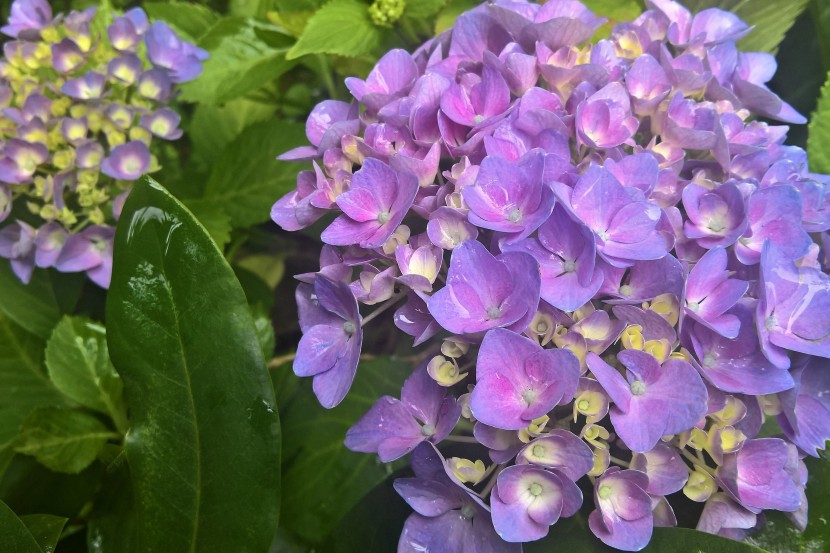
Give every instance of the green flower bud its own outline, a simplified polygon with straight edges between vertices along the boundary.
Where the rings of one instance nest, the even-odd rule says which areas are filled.
[[[376,0],[369,8],[369,14],[370,18],[375,25],[386,27],[390,27],[401,18],[405,10],[406,4],[406,0]]]

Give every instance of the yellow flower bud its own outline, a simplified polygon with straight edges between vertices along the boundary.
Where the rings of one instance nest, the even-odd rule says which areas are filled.
[[[608,468],[610,464],[610,453],[607,448],[601,447],[596,447],[593,452],[594,456],[593,458],[594,464],[592,469],[586,474],[596,477],[602,475]]]
[[[486,469],[484,463],[480,460],[472,461],[467,459],[455,457],[452,457],[446,460],[448,466],[462,483],[468,483],[475,485],[479,483],[484,476]]]
[[[699,466],[695,466],[694,471],[689,476],[687,483],[683,489],[683,493],[690,499],[697,502],[705,502],[715,491],[717,487],[713,478],[709,473]]]
[[[461,373],[457,365],[454,361],[449,361],[444,357],[439,355],[432,358],[427,367],[428,374],[440,385],[446,387],[452,386],[466,377],[468,373]]]
[[[621,335],[621,343],[624,349],[628,349],[643,350],[645,343],[642,333],[643,329],[641,325],[628,325]]]

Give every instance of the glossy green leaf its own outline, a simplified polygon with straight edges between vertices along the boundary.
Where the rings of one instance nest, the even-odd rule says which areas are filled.
[[[53,471],[70,474],[77,474],[89,466],[95,459],[103,446],[108,440],[117,438],[118,434],[110,430],[96,417],[80,410],[45,407],[33,411],[24,421],[14,447],[17,453],[33,456],[42,464]]]
[[[360,362],[355,381],[349,393],[341,404],[329,411],[321,407],[311,389],[310,379],[303,379],[299,384],[288,365],[277,368],[276,386],[281,398],[286,395],[285,405],[281,405],[284,437],[283,492],[283,524],[285,529],[306,542],[320,544],[364,495],[390,474],[393,465],[384,465],[373,455],[350,452],[343,444],[346,432],[374,403],[376,399],[384,395],[399,396],[402,382],[410,372],[412,367],[387,359]],[[297,387],[293,394],[289,392],[292,385]]]
[[[4,502],[0,501],[0,550],[4,553],[43,553],[43,551],[26,526]]]
[[[748,35],[739,42],[739,47],[746,51],[762,51],[775,53],[784,36],[807,5],[808,0],[689,0],[682,3],[694,13],[698,12],[704,9],[716,7],[733,12],[754,28]]]
[[[830,173],[830,73],[823,87],[817,108],[811,119],[809,126],[809,134],[807,146],[811,171],[819,173]]]
[[[260,223],[268,219],[271,204],[295,187],[298,164],[276,161],[276,156],[305,142],[304,128],[301,124],[273,122],[263,122],[248,127],[230,144],[217,159],[204,191],[204,200],[222,206],[230,216],[233,227],[243,227]]]
[[[133,189],[117,226],[113,279],[107,302],[108,341],[113,362],[123,380],[132,426],[126,438],[125,451],[131,474],[135,501],[133,546],[135,551],[260,552],[266,550],[275,532],[279,506],[279,425],[273,395],[251,315],[242,290],[221,253],[191,213],[156,182],[145,178]]]
[[[189,2],[157,2],[143,2],[142,6],[151,18],[164,20],[177,30],[186,34],[188,39],[195,40],[203,36],[220,18],[219,14],[205,6]]]
[[[110,360],[106,340],[106,331],[102,325],[80,317],[64,317],[54,330],[46,346],[45,359],[50,379],[61,392],[79,404],[110,416],[120,430],[126,431],[127,427],[126,413],[123,401],[123,383],[114,369]]]
[[[44,342],[37,337],[17,327],[4,315],[0,314],[0,452],[10,446],[17,436],[18,430],[23,421],[32,410],[40,406],[64,403],[63,397],[50,381],[42,365]]]
[[[285,55],[292,40],[275,26],[245,18],[223,18],[200,39],[198,45],[210,52],[210,58],[204,62],[202,75],[197,79],[183,85],[180,99],[184,101],[220,104],[242,96],[259,88],[291,68],[295,63],[286,60]]]
[[[356,57],[370,53],[380,45],[382,31],[371,22],[368,12],[368,4],[355,0],[332,0],[326,4],[310,18],[297,42],[287,54],[288,59],[293,59],[310,54],[333,54],[351,57]]]
[[[45,339],[49,335],[61,316],[61,309],[49,273],[42,270],[35,271],[29,284],[23,284],[11,270],[9,263],[4,260],[0,263],[0,312],[4,313],[13,321],[26,330]]]
[[[275,338],[274,331],[270,317],[267,311],[260,306],[256,306],[251,309],[257,335],[262,353],[265,359],[269,359],[273,356],[275,347]]]
[[[62,531],[68,520],[68,518],[45,514],[37,514],[21,516],[20,519],[27,528],[44,553],[51,553],[55,551],[59,539]]]

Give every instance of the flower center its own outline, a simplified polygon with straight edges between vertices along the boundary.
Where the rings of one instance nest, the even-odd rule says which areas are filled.
[[[598,231],[597,234],[598,236],[603,242],[607,240],[609,235],[608,235],[607,231],[601,230],[603,231]]]
[[[517,208],[513,208],[509,213],[507,218],[509,222],[516,223],[522,218],[522,212]]]
[[[716,361],[716,357],[712,353],[708,353],[704,355],[703,361],[702,363],[705,368],[711,368],[715,365]]]
[[[777,322],[775,317],[776,316],[772,315],[765,320],[765,327],[767,330],[771,330],[775,328],[777,326]]]
[[[548,328],[548,324],[545,322],[538,322],[536,326],[536,331],[541,334],[547,332]]]
[[[636,380],[630,384],[630,389],[633,395],[638,396],[642,395],[646,392],[646,387],[644,381]]]
[[[584,400],[580,400],[577,404],[578,409],[582,411],[584,411],[590,407],[590,403],[588,400],[582,399]]]
[[[525,403],[529,406],[535,401],[536,397],[536,392],[533,390],[527,390],[522,393],[522,397]]]
[[[563,266],[563,268],[564,272],[569,273],[574,272],[576,267],[575,262],[571,260],[566,260]]]
[[[480,115],[476,115],[474,118],[474,122],[476,125],[481,123],[485,120],[484,116]]]
[[[474,518],[475,512],[474,508],[470,504],[465,504],[461,509],[461,515],[465,520],[469,520]]]
[[[600,485],[598,492],[598,496],[602,499],[607,499],[611,496],[612,491],[610,487],[606,485],[602,485],[601,487]]]
[[[422,425],[421,432],[425,437],[430,437],[434,435],[436,430],[434,426],[430,424]]]
[[[490,320],[497,319],[501,314],[501,309],[497,306],[492,306],[487,308],[487,313],[488,319],[492,319]]]
[[[699,303],[697,302],[687,302],[687,307],[693,312],[697,313],[700,307]]]
[[[377,217],[377,221],[382,224],[386,224],[390,219],[392,214],[388,211],[383,211],[379,213]]]
[[[350,335],[354,334],[354,333],[356,329],[355,324],[351,321],[345,321],[343,324],[343,329],[346,334]]]
[[[619,290],[620,295],[625,296],[631,296],[633,292],[633,290],[631,286],[627,284],[620,287]]]
[[[535,482],[529,486],[528,490],[530,494],[536,497],[540,496],[542,494],[543,490],[542,486]]]
[[[708,229],[715,233],[719,233],[723,231],[726,227],[725,221],[723,217],[715,217],[710,219],[708,223]]]
[[[537,444],[532,449],[532,453],[534,457],[542,457],[545,455],[546,451],[544,447],[544,446]]]

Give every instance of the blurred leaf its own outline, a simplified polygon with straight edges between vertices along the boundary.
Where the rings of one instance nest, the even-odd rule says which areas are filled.
[[[285,268],[284,260],[282,256],[271,254],[257,254],[253,255],[249,255],[237,260],[236,264],[258,275],[271,289],[275,288],[284,276]]]
[[[229,7],[231,15],[250,17],[263,18],[268,11],[272,9],[276,3],[275,0],[230,0]]]
[[[14,447],[16,452],[34,457],[45,466],[53,471],[70,474],[78,474],[94,461],[102,447],[109,440],[119,436],[110,430],[97,418],[80,410],[45,407],[33,411],[24,421]]]
[[[275,385],[279,396],[287,398],[282,406],[284,461],[283,468],[283,523],[285,530],[311,544],[321,543],[361,498],[391,473],[394,465],[381,463],[376,456],[348,451],[343,442],[347,430],[383,395],[399,396],[401,385],[410,372],[408,365],[388,359],[360,362],[354,383],[349,393],[340,405],[328,411],[320,406],[311,389],[311,379],[304,379],[298,384],[288,365],[278,368]],[[293,393],[287,393],[290,386],[298,386]]]
[[[370,53],[380,45],[381,31],[369,20],[368,5],[357,0],[332,0],[327,3],[309,19],[302,34],[295,45],[287,54],[287,59],[294,59],[307,54],[334,54],[351,57],[359,56]]]
[[[229,215],[234,228],[258,224],[268,219],[271,204],[295,187],[298,164],[276,161],[276,156],[306,141],[302,124],[271,122],[264,122],[250,126],[231,143],[218,158],[206,185],[204,195],[204,200],[223,206]]]
[[[64,317],[56,327],[46,346],[45,359],[50,379],[59,390],[71,399],[84,406],[110,416],[121,431],[126,431],[127,427],[126,413],[122,395],[123,383],[110,362],[106,339],[105,327],[91,321],[78,317]]]
[[[193,156],[195,161],[210,167],[225,148],[232,141],[248,126],[254,123],[272,120],[277,108],[272,104],[267,104],[239,98],[220,106],[208,104],[199,104],[196,108],[187,133],[193,145]]]
[[[142,6],[151,18],[164,20],[177,30],[186,34],[189,40],[197,40],[201,37],[215,24],[219,21],[220,15],[206,6],[188,2],[144,2]]]
[[[116,462],[106,472],[100,485],[100,491],[95,498],[87,529],[87,544],[89,553],[124,553],[137,551],[135,527],[136,521],[133,515],[134,497],[129,468],[126,462]]]
[[[201,199],[187,199],[182,201],[207,231],[219,249],[224,249],[225,245],[230,242],[232,229],[229,215],[221,205]]]
[[[253,321],[243,293],[229,266],[206,232],[190,212],[157,183],[146,177],[133,189],[117,226],[113,278],[107,302],[108,341],[113,363],[123,378],[132,426],[124,447],[132,478],[135,512],[127,523],[134,526],[130,551],[262,552],[268,548],[277,527],[280,483],[279,462],[280,433],[273,395]]]
[[[0,501],[0,550],[4,553],[43,553],[43,550],[25,525],[4,502]]]
[[[411,1],[406,3],[404,16],[414,18],[425,18],[433,16],[436,14],[447,4],[448,0],[420,0],[413,2]]]
[[[261,306],[265,311],[270,311],[273,306],[274,302],[275,291],[271,288],[256,274],[248,270],[233,264],[232,268],[244,291],[248,302],[250,306]]]
[[[396,478],[412,475],[409,469],[402,469],[389,476],[363,497],[343,518],[323,548],[327,553],[351,553],[357,551],[364,553],[386,553],[396,550],[405,519],[413,512],[409,506],[392,487]],[[382,509],[377,508],[382,505]]]
[[[830,70],[830,0],[814,0],[810,5],[816,31],[815,35],[820,45],[821,55],[825,69]]]
[[[255,306],[251,309],[256,332],[260,345],[261,350],[265,359],[269,359],[273,356],[275,348],[275,336],[271,320],[267,312],[260,306]]]
[[[704,9],[715,7],[733,12],[754,28],[748,35],[739,42],[739,47],[745,51],[761,51],[775,53],[784,36],[799,15],[806,7],[808,0],[689,0],[682,3],[694,13],[698,12]]]
[[[35,336],[17,327],[0,313],[0,451],[9,447],[16,437],[20,426],[29,413],[38,406],[64,403],[63,399],[58,391],[49,380],[42,366],[44,342]]]
[[[25,515],[20,518],[44,553],[50,553],[54,552],[62,531],[68,520],[68,518],[45,514],[38,514],[34,515]]]
[[[435,35],[439,34],[452,27],[457,17],[466,11],[476,7],[480,3],[476,0],[451,0],[448,4],[439,14],[435,22]]]
[[[592,40],[596,40],[609,37],[613,28],[617,23],[632,21],[638,17],[644,10],[644,4],[642,0],[583,0],[583,4],[591,10],[597,15],[608,19],[608,21],[599,28]]]
[[[220,104],[254,91],[279,76],[295,64],[286,60],[285,55],[291,42],[277,27],[245,18],[224,18],[212,27],[199,41],[199,46],[210,52],[210,57],[204,64],[204,71],[198,79],[182,85],[182,93],[179,98],[184,101]]]
[[[55,325],[61,317],[62,312],[56,291],[57,286],[53,285],[52,275],[49,271],[41,270],[35,270],[28,285],[22,283],[12,272],[9,264],[4,260],[0,265],[0,312],[4,313],[14,322],[28,331],[42,338],[47,338]],[[81,286],[76,286],[77,279],[69,279],[66,288],[60,287],[61,294],[74,295],[76,300]],[[64,283],[63,278],[58,281]]]
[[[822,90],[816,111],[812,116],[809,125],[809,133],[807,145],[809,160],[810,170],[817,173],[830,173],[830,72]]]
[[[649,545],[640,551],[647,553],[664,553],[672,551],[696,553],[700,552],[711,553],[765,553],[764,550],[749,544],[686,528],[655,528]],[[581,512],[574,516],[566,519],[560,519],[551,529],[547,537],[524,545],[524,553],[548,553],[552,551],[567,551],[575,553],[614,553],[618,550],[605,545],[589,530],[586,516]]]

